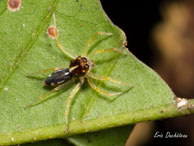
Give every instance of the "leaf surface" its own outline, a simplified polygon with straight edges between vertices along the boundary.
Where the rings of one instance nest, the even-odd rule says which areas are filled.
[[[124,46],[126,39],[124,33],[109,20],[103,11],[100,4],[97,0],[47,0],[35,1],[25,0],[19,10],[14,12],[8,10],[5,0],[0,2],[0,57],[1,61],[0,68],[0,144],[5,145],[16,144],[54,138],[93,131],[123,125],[130,124],[142,121],[175,116],[185,114],[189,114],[187,108],[181,112],[176,107],[173,93],[159,76],[155,72],[139,61],[131,54],[125,55],[121,55],[113,53],[105,53],[101,55],[94,56],[93,60],[97,63],[92,72],[96,74],[110,77],[129,84],[133,85],[133,89],[127,90],[125,86],[120,86],[107,82],[106,83],[96,82],[97,86],[110,92],[117,91],[123,91],[124,93],[111,102],[104,97],[92,90],[86,82],[80,91],[76,96],[71,106],[69,132],[65,134],[65,120],[64,111],[65,113],[66,100],[75,84],[72,84],[51,96],[49,100],[25,110],[24,107],[30,103],[38,99],[50,90],[43,87],[42,82],[47,76],[47,74],[37,76],[33,78],[25,77],[30,73],[58,66],[69,66],[69,61],[59,49],[54,39],[48,37],[47,32],[47,28],[53,25],[53,13],[55,13],[61,42],[64,47],[69,48],[68,51],[76,56],[80,55],[87,41],[97,32],[109,32],[113,34],[112,36],[100,36],[94,41],[90,47],[90,51],[94,49],[98,49],[117,48],[127,52]]]

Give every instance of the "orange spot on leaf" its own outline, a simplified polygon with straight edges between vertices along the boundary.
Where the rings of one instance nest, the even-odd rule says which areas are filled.
[[[8,9],[11,11],[16,11],[20,9],[21,5],[21,0],[8,0]]]
[[[54,38],[55,38],[55,36],[58,32],[56,28],[52,26],[51,26],[47,29],[47,33],[49,37]]]

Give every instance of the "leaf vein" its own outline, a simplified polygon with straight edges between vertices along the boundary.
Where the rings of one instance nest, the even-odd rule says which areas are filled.
[[[13,73],[15,72],[29,51],[33,46],[38,39],[40,35],[43,30],[43,29],[49,21],[51,19],[52,15],[55,11],[58,4],[60,0],[54,0],[51,9],[44,18],[39,25],[35,32],[32,33],[32,36],[35,36],[31,38],[24,49],[22,49],[21,53],[17,56],[12,66],[10,66],[9,70],[8,68],[8,73],[5,74],[1,81],[0,88],[0,93],[1,91],[5,86],[8,81]]]

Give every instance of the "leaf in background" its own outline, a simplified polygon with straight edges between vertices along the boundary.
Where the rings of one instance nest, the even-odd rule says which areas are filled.
[[[78,146],[111,146],[115,145],[116,146],[124,146],[126,142],[130,132],[132,131],[132,127],[134,127],[130,125],[130,126],[117,127],[115,128],[104,130],[98,132],[88,133],[80,135],[67,138],[69,141]]]
[[[115,100],[111,102],[107,100],[102,96],[95,92],[86,83],[75,98],[72,104],[70,118],[69,133],[65,135],[65,122],[64,115],[66,100],[71,91],[75,85],[74,84],[58,92],[45,102],[28,109],[24,111],[24,107],[49,91],[42,86],[42,80],[48,75],[41,75],[36,78],[27,78],[26,75],[30,73],[57,66],[69,66],[69,61],[59,49],[56,45],[56,41],[48,37],[46,32],[48,27],[53,24],[52,14],[55,13],[61,42],[74,55],[80,55],[81,51],[85,44],[92,35],[98,31],[105,32],[110,32],[114,35],[110,37],[99,36],[90,48],[93,49],[103,49],[115,47],[124,50],[125,36],[123,32],[111,23],[102,10],[101,6],[97,0],[67,0],[63,1],[57,0],[44,0],[39,1],[24,0],[19,10],[14,12],[9,11],[5,1],[0,1],[0,57],[1,61],[0,70],[0,144],[3,145],[17,144],[65,136],[103,129],[142,121],[175,116],[190,113],[186,108],[180,113],[176,106],[174,98],[175,96],[159,76],[129,53],[127,56],[118,56],[113,53],[107,53],[93,58],[99,61],[93,71],[95,74],[107,76],[114,78],[123,82],[132,84],[135,87],[123,94]],[[111,83],[97,85],[100,87],[107,88],[108,91],[116,90]],[[123,86],[118,90],[126,90]]]

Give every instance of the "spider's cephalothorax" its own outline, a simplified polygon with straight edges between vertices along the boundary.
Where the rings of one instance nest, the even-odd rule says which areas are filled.
[[[84,57],[78,56],[75,60],[71,60],[70,62],[70,66],[69,67],[71,72],[73,76],[78,77],[84,76],[87,72],[88,71],[90,66],[87,59]]]

